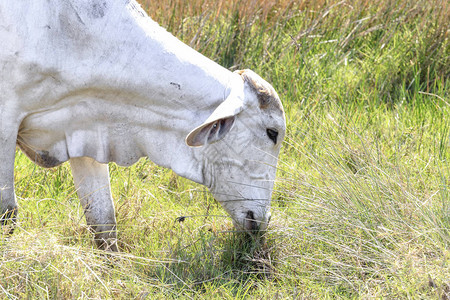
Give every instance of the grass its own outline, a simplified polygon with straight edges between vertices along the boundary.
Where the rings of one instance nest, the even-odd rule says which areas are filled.
[[[288,134],[282,150],[274,195],[272,219],[268,232],[261,241],[253,241],[232,231],[232,222],[205,189],[143,159],[130,169],[110,165],[122,253],[112,255],[95,250],[74,190],[68,165],[48,170],[36,167],[19,151],[16,160],[16,191],[20,207],[20,224],[14,235],[0,240],[0,294],[5,298],[133,298],[142,299],[165,298],[285,299],[296,298],[329,299],[391,298],[412,299],[450,299],[450,184],[449,6],[446,1],[423,0],[415,1],[247,1],[141,1],[154,19],[191,46],[230,69],[251,68],[272,82],[281,97],[286,110]]]

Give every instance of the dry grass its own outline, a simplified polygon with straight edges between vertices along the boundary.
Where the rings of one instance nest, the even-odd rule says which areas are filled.
[[[151,299],[155,298],[286,299],[292,298],[325,299],[330,298],[445,299],[450,297],[450,209],[449,182],[450,175],[449,62],[449,2],[436,0],[374,1],[140,1],[152,17],[175,35],[210,58],[231,69],[252,68],[270,81],[281,96],[287,115],[288,136],[282,150],[273,205],[273,219],[264,239],[257,241],[232,232],[231,221],[203,187],[184,180],[146,160],[126,169],[111,165],[112,186],[117,212],[122,253],[115,255],[95,251],[74,190],[68,165],[50,170],[36,168],[19,152],[16,161],[16,185],[20,208],[19,227],[14,236],[0,239],[0,295],[8,299],[38,298]],[[175,221],[182,216],[190,216],[182,222]]]

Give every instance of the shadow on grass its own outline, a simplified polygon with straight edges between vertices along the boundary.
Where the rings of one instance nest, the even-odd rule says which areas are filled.
[[[202,234],[193,242],[186,245],[185,240],[173,246],[166,256],[169,261],[162,263],[157,266],[150,266],[144,267],[146,276],[150,278],[155,278],[166,286],[169,293],[175,295],[186,293],[193,295],[215,291],[220,295],[225,294],[232,297],[243,296],[241,292],[249,293],[252,289],[257,287],[259,282],[275,280],[275,268],[273,258],[277,251],[275,241],[269,237],[263,236],[252,236],[246,233],[238,232],[228,232],[224,234],[217,234],[207,231]]]
[[[268,279],[272,278],[274,270],[273,259],[272,259],[275,254],[275,241],[268,238],[264,235],[250,235],[246,233],[238,232],[234,232],[225,238],[223,243],[224,247],[224,251],[221,258],[221,263],[226,266],[240,272],[243,279],[247,279],[249,277],[261,279]]]

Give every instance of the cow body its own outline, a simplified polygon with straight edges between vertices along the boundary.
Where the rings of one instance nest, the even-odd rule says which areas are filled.
[[[70,161],[78,194],[85,209],[87,221],[98,234],[96,239],[101,247],[115,250],[115,217],[109,185],[108,161],[128,167],[142,157],[147,157],[159,165],[170,168],[180,175],[209,187],[217,199],[230,214],[238,227],[251,230],[264,227],[268,220],[270,199],[278,153],[285,129],[284,114],[277,95],[270,85],[251,71],[236,73],[230,72],[185,45],[152,21],[135,1],[104,1],[88,0],[57,1],[38,0],[34,1],[5,1],[0,4],[0,89],[0,177],[1,193],[0,212],[3,222],[14,220],[16,209],[13,180],[14,158],[16,144],[36,163],[44,167],[54,167],[66,161]],[[277,133],[275,139],[267,137],[267,128]]]

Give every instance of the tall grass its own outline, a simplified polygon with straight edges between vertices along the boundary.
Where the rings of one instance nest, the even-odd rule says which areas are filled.
[[[298,256],[282,261],[281,265],[297,265],[298,269],[305,277],[323,280],[348,292],[347,296],[358,295],[392,297],[431,297],[429,286],[431,282],[442,289],[447,288],[450,271],[448,267],[450,236],[448,180],[449,176],[448,151],[443,153],[439,150],[442,142],[448,146],[448,110],[443,114],[428,107],[431,114],[425,114],[426,121],[412,118],[416,112],[414,107],[409,111],[378,111],[374,113],[365,113],[358,111],[347,112],[339,108],[328,108],[326,112],[316,112],[305,120],[294,125],[300,133],[301,139],[288,141],[285,149],[288,153],[278,187],[278,216],[282,215],[283,221],[277,228],[281,233],[281,240],[288,238],[284,244],[295,246],[287,251],[286,257],[298,252]]]
[[[251,68],[271,82],[282,98],[287,117],[288,133],[281,153],[273,203],[273,217],[268,231],[262,240],[253,240],[233,232],[231,221],[205,189],[143,159],[137,165],[126,169],[111,165],[112,187],[116,205],[121,253],[109,254],[95,250],[76,196],[68,166],[46,170],[34,166],[18,151],[16,162],[16,190],[20,207],[20,223],[14,235],[0,240],[0,294],[6,298],[227,298],[283,299],[378,298],[448,299],[450,295],[450,184],[449,3],[435,0],[401,1],[225,1],[221,0],[167,1],[140,1],[153,18],[186,43],[229,69]]]
[[[250,66],[266,75],[290,101],[316,100],[338,101],[343,103],[354,102],[384,102],[401,101],[406,96],[410,102],[418,91],[432,93],[438,89],[436,85],[448,82],[450,60],[448,39],[450,6],[446,1],[423,0],[419,1],[302,1],[217,1],[171,1],[164,4],[153,1],[143,2],[151,16],[187,43],[228,68],[237,69]],[[398,91],[407,91],[406,95],[401,95]]]

